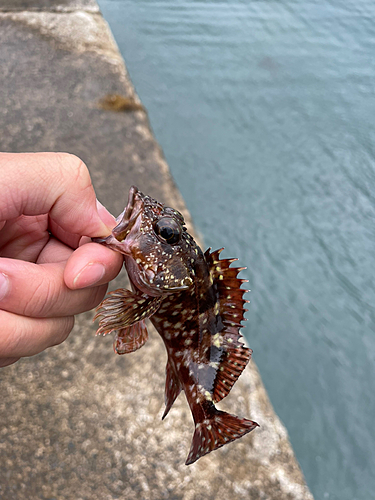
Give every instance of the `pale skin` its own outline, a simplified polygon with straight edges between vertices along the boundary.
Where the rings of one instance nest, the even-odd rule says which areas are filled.
[[[102,205],[98,204],[87,168],[79,158],[65,153],[30,153],[24,154],[0,153],[0,367],[8,366],[21,358],[34,355],[65,340],[73,328],[75,315],[96,307],[105,295],[108,282],[118,274],[122,265],[122,256],[102,245],[91,242],[90,238],[107,236],[116,223],[113,217]]]

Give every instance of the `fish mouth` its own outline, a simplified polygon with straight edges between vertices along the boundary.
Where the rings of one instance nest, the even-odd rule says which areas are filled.
[[[137,264],[133,257],[126,255],[124,261],[125,259],[125,266],[131,282],[132,282],[135,287],[148,295],[153,296],[158,296],[162,295],[158,289],[155,290],[152,286],[150,282],[156,274],[152,271],[150,269],[148,274],[146,274],[146,270],[144,268]]]
[[[118,222],[117,226],[113,229],[112,233],[119,242],[123,241],[129,233],[137,220],[138,217],[144,208],[144,204],[138,195],[138,187],[132,186],[129,191],[128,200],[127,206],[123,212],[117,217],[116,221]]]
[[[144,206],[143,202],[137,194],[138,192],[138,187],[132,186],[129,191],[128,202],[125,209],[116,219],[117,224],[112,231],[111,235],[105,238],[92,238],[92,241],[98,243],[105,243],[109,246],[115,247],[114,249],[122,253],[126,253],[122,248],[117,246],[115,239],[118,242],[123,242],[133,227],[136,222],[138,217],[142,211]]]

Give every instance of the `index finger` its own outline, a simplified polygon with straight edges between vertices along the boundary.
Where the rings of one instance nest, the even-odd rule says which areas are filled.
[[[87,167],[78,157],[65,153],[23,153],[19,154],[7,153],[0,153],[0,222],[6,220],[15,218],[21,215],[32,215],[49,214],[50,219],[65,231],[70,233],[92,237],[97,237],[106,235],[111,231],[111,227],[106,225],[99,216],[96,204],[96,197]]]

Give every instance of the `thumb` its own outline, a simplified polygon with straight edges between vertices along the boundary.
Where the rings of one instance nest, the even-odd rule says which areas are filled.
[[[95,193],[87,167],[78,157],[65,153],[30,153],[22,154],[0,153],[0,221],[16,218],[21,215],[33,215],[48,214],[50,219],[65,232],[92,237],[98,237],[108,235],[115,222],[102,206],[97,206]]]

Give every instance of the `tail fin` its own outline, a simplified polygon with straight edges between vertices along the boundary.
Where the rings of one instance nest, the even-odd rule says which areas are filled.
[[[259,426],[256,422],[249,420],[240,418],[222,411],[217,410],[212,418],[204,420],[203,422],[197,423],[186,465],[194,463],[197,459],[226,444],[252,431],[255,427]]]

